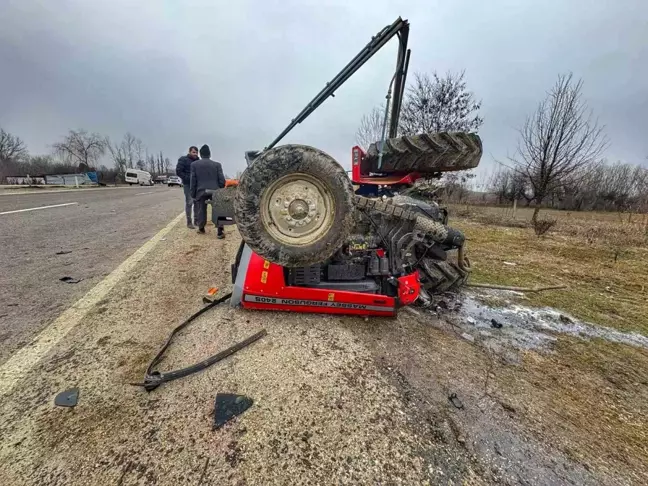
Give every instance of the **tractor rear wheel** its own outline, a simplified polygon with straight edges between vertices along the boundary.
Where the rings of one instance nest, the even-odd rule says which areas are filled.
[[[439,132],[400,137],[386,140],[383,150],[382,164],[378,168],[379,152],[379,142],[371,144],[362,163],[365,172],[379,172],[390,173],[417,172],[423,174],[429,174],[446,171],[454,171],[471,169],[478,166],[482,153],[482,142],[478,135],[472,133],[456,132]]]
[[[447,291],[452,291],[457,289],[465,284],[469,276],[469,272],[460,268],[459,265],[449,260],[444,261],[431,258],[423,258],[418,267],[420,272],[422,287],[429,293],[441,293]]]
[[[287,267],[307,266],[326,260],[340,247],[350,234],[354,220],[354,194],[351,182],[345,170],[329,155],[312,147],[300,145],[285,145],[265,151],[245,170],[240,179],[234,204],[235,219],[241,236],[254,252],[274,263]]]

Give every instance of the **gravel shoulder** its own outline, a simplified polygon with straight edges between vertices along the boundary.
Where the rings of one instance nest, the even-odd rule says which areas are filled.
[[[550,400],[536,400],[547,393],[539,364],[552,360],[531,351],[509,361],[457,336],[450,323],[423,311],[402,311],[397,319],[370,319],[333,316],[251,312],[222,307],[209,311],[179,335],[161,366],[165,370],[188,364],[230,346],[265,327],[268,336],[205,371],[165,385],[150,393],[128,384],[141,380],[146,366],[173,327],[201,307],[201,298],[211,285],[226,291],[230,285],[229,267],[239,242],[235,229],[227,228],[227,240],[216,240],[212,225],[205,237],[178,225],[158,247],[56,347],[0,406],[0,484],[12,484],[264,484],[641,484],[647,468],[641,465],[641,446],[628,443],[625,464],[603,454],[598,460],[582,451],[593,445],[581,443],[594,428],[566,438],[568,418],[549,413]],[[253,397],[254,407],[218,431],[211,430],[214,397],[220,391]],[[71,410],[52,405],[57,392],[76,386],[80,388],[80,403]],[[464,408],[455,408],[447,398],[455,392]]]

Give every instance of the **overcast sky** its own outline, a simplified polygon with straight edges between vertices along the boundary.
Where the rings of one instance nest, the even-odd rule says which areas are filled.
[[[606,154],[609,159],[645,164],[648,153],[648,0],[433,1],[318,1],[116,0],[0,0],[0,126],[25,140],[32,154],[42,154],[70,128],[83,128],[120,139],[127,130],[140,137],[151,150],[163,150],[174,162],[191,145],[210,144],[213,155],[231,175],[244,167],[243,151],[265,147],[325,84],[380,30],[399,16],[410,20],[411,73],[465,69],[468,86],[483,102],[484,125],[480,131],[484,144],[483,167],[515,150],[516,130],[561,73],[569,71],[584,79],[584,95],[606,129],[611,144]],[[321,147],[348,168],[360,116],[383,101],[394,66],[397,46],[395,39],[366,65],[330,99],[284,140]]]

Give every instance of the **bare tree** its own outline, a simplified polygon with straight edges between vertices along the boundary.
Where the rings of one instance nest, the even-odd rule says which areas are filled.
[[[500,204],[507,202],[511,203],[526,198],[527,188],[526,178],[521,174],[507,167],[501,166],[492,174],[488,183],[491,192],[496,195]]]
[[[530,187],[535,208],[532,221],[536,221],[542,203],[552,192],[561,187],[573,176],[597,160],[607,146],[607,140],[603,132],[603,128],[593,116],[582,96],[582,79],[574,82],[571,74],[559,76],[556,83],[532,116],[528,117],[520,133],[517,154],[512,160],[515,170],[525,175]]]
[[[111,154],[115,167],[121,175],[128,169],[126,168],[142,168],[144,160],[142,158],[142,153],[144,152],[145,148],[141,140],[129,132],[127,132],[120,143],[113,143],[107,139],[107,147]]]
[[[360,125],[356,132],[356,143],[366,151],[371,143],[378,142],[382,139],[382,130],[384,122],[384,104],[383,106],[373,108],[371,112],[365,115],[361,118]],[[390,123],[388,119],[386,123]]]
[[[463,203],[469,196],[473,188],[473,181],[476,177],[476,173],[469,171],[459,171],[457,172],[449,172],[444,175],[443,182],[443,187],[442,191],[447,202],[458,203]]]
[[[128,161],[123,149],[122,144],[112,143],[109,139],[107,142],[107,146],[113,160],[115,169],[117,170],[117,174],[124,174],[128,165]]]
[[[136,162],[137,167],[144,171],[145,165],[145,157],[144,159],[145,152],[145,148],[143,143],[141,139],[136,138],[134,142],[134,154]]]
[[[157,154],[155,157],[155,161],[156,169],[158,174],[162,174],[163,172],[163,160],[160,156],[160,154]]]
[[[105,154],[107,147],[107,139],[96,133],[89,133],[85,130],[81,129],[79,130],[70,130],[63,140],[53,145],[54,152],[62,158],[66,162],[84,166],[87,168],[94,167],[102,156]]]
[[[28,150],[23,140],[18,137],[11,134],[0,128],[0,162],[3,162],[11,160],[19,162],[28,159]]]
[[[154,155],[149,155],[147,151],[145,158],[146,157],[147,164],[148,170],[151,174],[158,175],[159,175],[159,173],[156,169],[156,163]]]
[[[399,128],[403,135],[412,135],[422,133],[453,131],[476,132],[483,123],[483,119],[479,116],[478,112],[481,107],[481,101],[477,101],[473,93],[467,90],[465,79],[465,72],[455,73],[448,72],[444,77],[439,77],[436,72],[431,75],[415,73],[414,84],[408,88],[403,105]]]

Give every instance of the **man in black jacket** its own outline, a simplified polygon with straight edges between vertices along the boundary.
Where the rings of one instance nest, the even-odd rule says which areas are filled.
[[[211,194],[207,194],[206,190],[215,190],[225,187],[225,178],[221,164],[210,159],[211,153],[208,145],[203,145],[200,149],[200,160],[199,160],[190,165],[190,192],[194,202],[194,213],[198,232],[204,234],[206,229],[204,229],[207,219],[207,200],[211,199]],[[223,227],[218,225],[218,239],[224,238]]]
[[[187,155],[179,158],[176,168],[176,175],[182,180],[185,199],[185,210],[188,228],[193,229],[194,227],[196,215],[194,210],[194,219],[193,217],[194,224],[192,224],[192,211],[193,201],[190,194],[190,167],[198,158],[198,148],[195,146],[191,146]]]

